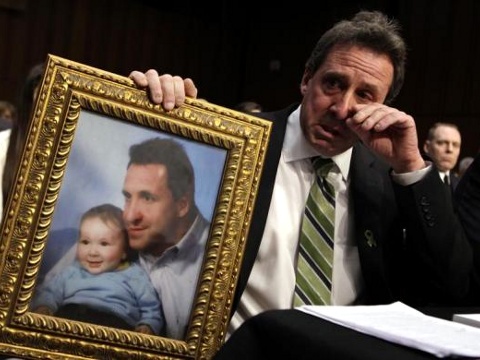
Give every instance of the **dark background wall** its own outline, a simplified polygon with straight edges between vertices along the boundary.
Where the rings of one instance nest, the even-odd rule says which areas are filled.
[[[300,99],[298,87],[309,52],[320,35],[336,21],[352,14],[360,9],[379,9],[400,20],[410,51],[405,85],[395,104],[415,117],[418,125],[420,142],[424,140],[428,128],[434,121],[448,121],[457,123],[462,133],[464,143],[461,156],[476,154],[480,147],[480,73],[478,65],[480,52],[480,31],[477,26],[480,16],[480,2],[476,0],[392,0],[349,1],[343,0],[301,1],[270,5],[248,0],[217,0],[205,2],[190,0],[167,2],[156,0],[0,0],[0,99],[15,101],[22,82],[31,66],[46,59],[46,55],[50,53],[126,76],[133,70],[157,69],[162,73],[170,73],[193,78],[200,90],[199,96],[217,104],[230,107],[243,100],[257,100],[268,110],[280,108]]]

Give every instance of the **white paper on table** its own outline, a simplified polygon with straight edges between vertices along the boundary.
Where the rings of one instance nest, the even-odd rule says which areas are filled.
[[[480,358],[480,329],[470,326],[426,315],[400,302],[387,305],[363,306],[301,306],[296,309],[348,328],[398,344],[428,352],[440,358],[450,356],[459,356],[475,358]]]
[[[454,314],[453,317],[453,321],[454,321],[479,328],[480,328],[480,314]]]

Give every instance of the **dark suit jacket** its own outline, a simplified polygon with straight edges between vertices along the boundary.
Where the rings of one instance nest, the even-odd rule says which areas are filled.
[[[477,154],[474,161],[460,179],[454,194],[455,204],[458,214],[460,220],[473,249],[474,263],[477,274],[480,274],[480,154]],[[480,286],[472,288],[472,301],[468,302],[476,305],[480,304]],[[480,284],[480,276],[477,276],[475,284]]]
[[[449,176],[450,186],[452,194],[455,190],[456,186],[457,186],[459,181],[459,177],[452,171],[450,171]],[[435,163],[429,155],[425,153],[422,153],[423,158],[431,162],[433,166],[436,166]],[[437,171],[438,171],[440,172],[441,171],[437,169]]]
[[[472,267],[472,251],[454,214],[451,204],[451,199],[446,194],[444,186],[437,173],[432,171],[421,181],[411,186],[404,187],[396,185],[391,179],[389,166],[359,142],[354,146],[351,164],[351,201],[353,208],[355,223],[354,237],[358,247],[362,271],[366,286],[365,303],[370,304],[388,303],[394,301],[402,301],[410,305],[441,304],[448,304],[464,297],[468,289]],[[272,121],[273,126],[257,199],[257,205],[254,210],[252,223],[247,240],[243,263],[233,305],[234,311],[249,277],[262,237],[285,133],[288,115],[298,106],[295,104],[284,110],[260,115]]]

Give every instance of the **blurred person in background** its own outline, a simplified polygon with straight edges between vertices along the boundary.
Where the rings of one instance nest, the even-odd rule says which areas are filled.
[[[12,128],[4,131],[0,131],[0,178],[2,190],[0,193],[0,222],[3,218],[3,211],[16,175],[18,167],[18,163],[23,151],[24,144],[26,139],[31,113],[37,97],[44,71],[44,63],[39,63],[30,69],[23,85],[18,103],[18,113],[16,119],[12,124]],[[9,357],[0,355],[0,359],[17,360],[23,359]]]
[[[22,153],[28,130],[29,122],[32,110],[37,97],[44,70],[44,64],[41,63],[34,66],[30,69],[23,85],[18,103],[18,114],[17,118],[8,134],[0,140],[0,171],[2,186],[2,191],[0,195],[0,220],[3,213],[3,208],[7,201],[9,193],[14,181],[18,167],[18,163]]]
[[[458,183],[458,178],[453,170],[457,163],[461,147],[461,135],[457,125],[451,123],[437,122],[429,129],[427,137],[424,143],[423,150],[428,157],[435,165],[439,173],[440,178],[451,188],[452,192]]]
[[[458,178],[461,178],[470,165],[473,163],[474,159],[474,158],[470,156],[466,156],[459,161],[459,164],[457,174]]]
[[[16,114],[17,116],[16,108],[13,104],[7,101],[0,101],[0,131],[6,130],[11,128],[13,124],[16,120]]]
[[[239,103],[234,107],[234,111],[235,110],[249,114],[254,113],[259,113],[263,111],[262,107],[259,103],[251,101],[246,101]]]

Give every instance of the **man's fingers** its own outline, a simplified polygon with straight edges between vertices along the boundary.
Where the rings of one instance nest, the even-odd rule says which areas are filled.
[[[168,104],[170,107],[173,101],[173,105],[180,106],[184,103],[185,99],[185,88],[184,81],[181,77],[177,76],[173,76],[174,92],[174,97],[170,103]],[[167,104],[164,104],[165,107]]]
[[[198,92],[196,87],[191,79],[184,79],[179,76],[173,76],[169,74],[164,74],[160,76],[156,70],[151,69],[144,73],[137,71],[132,71],[129,76],[139,88],[148,88],[149,97],[154,104],[161,104],[165,110],[171,110],[176,106],[181,106],[185,101],[185,96],[196,98]]]
[[[163,86],[165,85],[161,81],[157,71],[150,68],[145,74],[147,81],[148,88],[150,97],[153,102],[157,104],[161,104],[164,99],[164,91]],[[168,83],[168,77],[172,77],[170,75],[166,74],[161,76],[166,79]]]
[[[400,110],[380,104],[370,104],[362,107],[357,107],[358,110],[347,122],[353,129],[358,128],[364,131],[369,131],[373,130],[378,132],[382,131],[391,126],[403,127],[407,126],[414,119]]]
[[[145,74],[139,71],[132,71],[129,75],[128,77],[133,80],[137,87],[144,88],[148,86],[148,82],[146,77]]]
[[[185,91],[185,95],[189,97],[196,98],[197,98],[198,92],[198,91],[192,79],[188,78],[187,77],[184,81]]]

